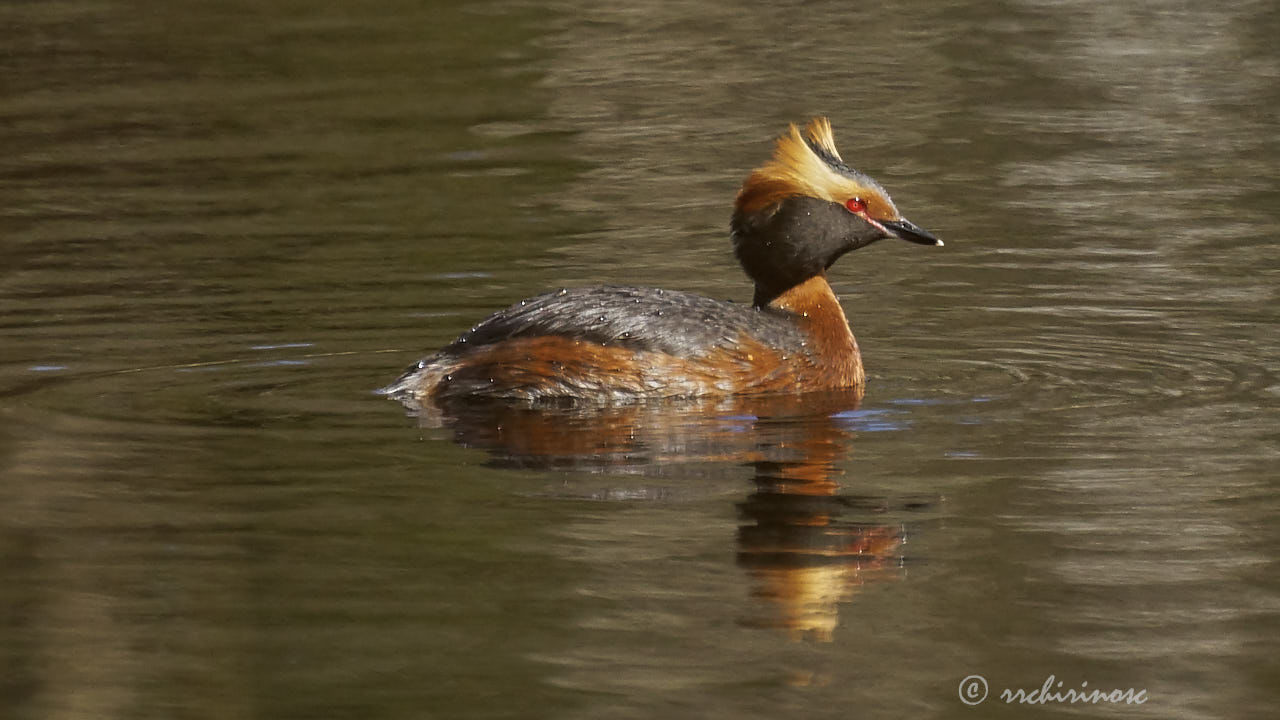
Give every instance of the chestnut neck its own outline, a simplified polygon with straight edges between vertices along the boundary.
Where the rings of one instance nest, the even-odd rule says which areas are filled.
[[[811,349],[820,359],[830,387],[862,387],[865,377],[857,344],[839,300],[823,274],[818,274],[776,295],[767,306],[796,314],[812,342]]]
[[[770,307],[787,311],[812,320],[816,318],[830,316],[833,321],[838,321],[847,331],[848,322],[839,301],[824,274],[818,274],[780,293],[776,294],[765,304]],[[757,287],[757,296],[761,288]]]

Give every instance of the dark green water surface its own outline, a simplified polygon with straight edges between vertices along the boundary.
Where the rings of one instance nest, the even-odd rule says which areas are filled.
[[[817,2],[155,3],[69,0],[0,6],[0,718],[971,718],[978,717],[1271,718],[1280,704],[1280,331],[1280,15],[1274,3]],[[946,239],[944,249],[885,242],[842,259],[831,275],[861,343],[871,379],[865,400],[829,396],[584,412],[471,407],[434,422],[370,392],[495,309],[545,289],[601,282],[653,285],[748,301],[751,291],[728,251],[727,221],[732,194],[787,122],[829,114],[845,159],[883,182],[907,216]],[[1143,690],[1146,703],[1005,703],[1001,691]],[[960,687],[973,674],[989,686],[980,708]]]

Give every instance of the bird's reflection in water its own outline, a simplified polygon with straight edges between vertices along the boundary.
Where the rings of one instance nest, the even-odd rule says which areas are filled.
[[[872,518],[888,510],[888,498],[839,495],[834,462],[800,462],[778,463],[763,461],[755,463],[755,491],[739,506],[741,523],[738,534],[738,562],[753,577],[753,594],[765,601],[770,611],[743,621],[752,625],[786,628],[796,639],[830,640],[838,623],[838,606],[852,598],[865,583],[897,577],[902,567],[902,549],[907,533],[902,525],[852,520],[847,517]]]
[[[903,509],[928,508],[932,499],[903,501],[885,497],[841,493],[842,468],[863,418],[856,393],[825,393],[812,395],[739,397],[605,407],[536,407],[498,402],[461,402],[419,410],[420,425],[448,430],[459,445],[489,451],[492,463],[499,466],[675,478],[697,464],[711,463],[748,468],[753,489],[738,506],[741,521],[737,537],[737,559],[752,581],[751,595],[763,600],[757,612],[740,620],[744,625],[784,629],[797,639],[830,640],[838,622],[838,609],[869,583],[901,576],[906,529],[901,522],[883,522]],[[607,498],[661,499],[666,491],[645,485],[628,491],[610,491]]]

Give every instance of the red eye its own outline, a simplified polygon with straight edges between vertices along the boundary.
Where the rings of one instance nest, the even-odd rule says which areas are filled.
[[[857,214],[866,212],[867,208],[867,204],[865,200],[857,196],[846,201],[845,206],[849,211]]]

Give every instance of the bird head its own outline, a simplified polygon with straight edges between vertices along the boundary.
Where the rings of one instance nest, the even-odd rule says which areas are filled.
[[[757,305],[762,297],[769,298],[826,270],[843,254],[885,238],[897,238],[924,245],[943,245],[940,239],[902,217],[886,191],[875,180],[845,164],[836,148],[830,123],[824,116],[813,119],[802,132],[795,124],[777,142],[771,160],[750,174],[736,198],[731,227],[735,253],[748,275],[757,283]]]

